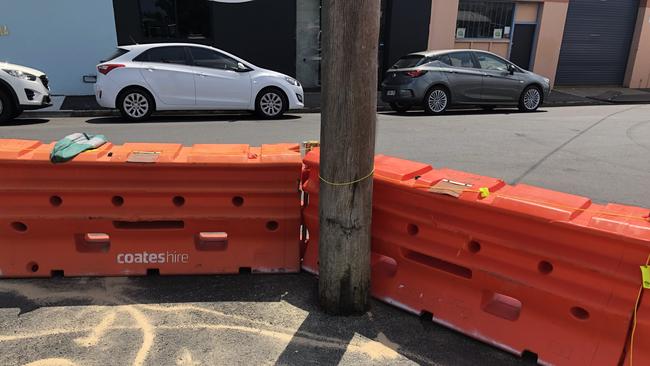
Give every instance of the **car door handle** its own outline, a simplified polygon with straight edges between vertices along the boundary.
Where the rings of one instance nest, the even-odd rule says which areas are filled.
[[[150,72],[153,72],[157,69],[150,67],[146,69]]]

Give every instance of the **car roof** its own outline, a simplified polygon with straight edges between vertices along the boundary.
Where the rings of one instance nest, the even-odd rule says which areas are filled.
[[[408,56],[418,56],[429,57],[448,53],[457,52],[467,51],[472,52],[479,52],[491,54],[495,54],[493,53],[488,51],[477,49],[446,49],[442,50],[428,50],[409,54]]]
[[[205,45],[192,43],[148,43],[146,44],[138,44],[122,46],[117,46],[119,48],[131,51],[137,51],[144,50],[157,47],[174,47],[174,46],[178,47],[193,46],[205,48],[210,48],[214,49],[213,47]]]

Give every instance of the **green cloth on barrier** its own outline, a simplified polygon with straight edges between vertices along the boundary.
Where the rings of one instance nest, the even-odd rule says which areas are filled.
[[[83,133],[74,133],[58,141],[55,145],[50,155],[50,159],[52,163],[62,163],[71,160],[82,152],[100,147],[107,142],[105,135],[91,135]]]

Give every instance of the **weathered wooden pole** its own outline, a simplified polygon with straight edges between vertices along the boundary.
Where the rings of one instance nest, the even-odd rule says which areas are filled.
[[[362,314],[369,308],[370,272],[370,240],[375,139],[377,99],[378,49],[380,18],[380,0],[323,0],[322,70],[321,173],[320,196],[320,214],[319,293],[321,306],[327,313],[341,315]]]

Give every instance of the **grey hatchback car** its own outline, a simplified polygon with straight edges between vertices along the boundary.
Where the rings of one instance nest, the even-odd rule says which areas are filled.
[[[399,59],[393,67],[388,70],[382,84],[382,100],[390,104],[392,109],[400,113],[416,107],[424,108],[429,114],[442,114],[451,106],[460,105],[470,105],[479,106],[485,109],[491,109],[497,106],[516,106],[522,111],[528,112],[535,111],[543,102],[550,92],[550,83],[549,79],[525,70],[506,60],[492,53],[478,50],[454,50],[429,51],[410,54]]]

